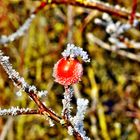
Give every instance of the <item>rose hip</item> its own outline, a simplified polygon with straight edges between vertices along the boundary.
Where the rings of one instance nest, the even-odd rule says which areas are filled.
[[[53,76],[55,79],[55,81],[62,85],[66,86],[79,82],[83,73],[83,69],[82,65],[77,59],[71,58],[61,58],[54,66],[53,72]]]

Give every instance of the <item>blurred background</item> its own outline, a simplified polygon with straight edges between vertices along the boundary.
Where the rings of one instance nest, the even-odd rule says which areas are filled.
[[[93,140],[138,140],[140,135],[140,73],[140,63],[121,56],[106,50],[97,45],[86,36],[90,33],[94,35],[103,41],[107,43],[108,35],[103,26],[96,25],[93,20],[96,18],[101,18],[103,13],[96,10],[92,10],[84,8],[76,7],[65,5],[48,5],[37,14],[30,27],[24,36],[4,46],[2,44],[0,48],[6,55],[10,56],[10,61],[15,69],[24,77],[29,84],[34,85],[40,90],[48,90],[48,94],[47,97],[41,100],[49,107],[59,114],[61,115],[64,87],[54,82],[52,75],[53,65],[62,57],[61,53],[66,47],[67,43],[73,43],[76,45],[81,47],[88,52],[91,59],[90,63],[84,65],[84,74],[81,82],[73,86],[75,93],[72,102],[73,110],[72,114],[75,115],[76,111],[76,98],[86,98],[89,100],[89,104],[87,112],[85,116],[84,124],[87,135]],[[68,135],[66,129],[56,123],[54,127],[50,127],[48,122],[44,117],[37,115],[24,116],[8,117],[0,117],[0,133],[2,133],[9,119],[11,120],[5,140],[74,140],[74,137]],[[16,31],[24,22],[29,16],[32,11],[39,5],[40,1],[30,0],[0,0],[0,35],[8,35]],[[38,108],[23,91],[22,97],[17,92],[18,90],[14,86],[1,66],[0,67],[0,108],[8,108],[12,106],[17,106],[27,108]],[[132,7],[132,0],[128,1],[124,0],[105,0],[104,2],[125,7],[130,11]],[[140,42],[140,30],[132,29],[124,35],[131,39]],[[127,21],[118,17],[112,16],[113,20],[115,21],[119,20],[126,23]],[[139,51],[132,48],[128,51],[135,53],[139,53]],[[140,0],[138,0],[138,4],[137,11],[140,11]]]

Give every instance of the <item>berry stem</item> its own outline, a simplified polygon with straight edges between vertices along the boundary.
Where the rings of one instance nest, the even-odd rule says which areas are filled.
[[[69,120],[70,116],[70,107],[71,109],[70,103],[72,95],[71,91],[69,90],[71,90],[69,86],[65,85],[64,88],[65,90],[64,95],[64,99],[62,101],[63,104],[62,117],[66,122]]]

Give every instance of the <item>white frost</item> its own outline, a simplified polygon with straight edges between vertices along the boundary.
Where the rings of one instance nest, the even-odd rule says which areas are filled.
[[[89,102],[87,99],[81,99],[83,98],[77,100],[77,112],[75,117],[74,115],[74,119],[73,117],[72,122],[76,131],[80,133],[80,134],[84,140],[89,140],[91,139],[86,136],[86,132],[84,130],[84,126],[83,122],[85,113],[87,109],[87,106]]]
[[[80,56],[84,62],[90,62],[89,56],[88,55],[86,51],[83,51],[83,49],[74,45],[75,44],[67,44],[67,46],[66,51],[65,49],[62,53],[63,57],[69,57],[74,58]]]

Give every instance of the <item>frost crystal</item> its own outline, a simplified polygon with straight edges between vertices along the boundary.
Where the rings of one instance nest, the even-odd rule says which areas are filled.
[[[68,128],[68,133],[69,135],[73,135],[73,129],[70,125]]]
[[[18,97],[22,96],[22,90],[20,88],[20,90],[16,92],[16,94]]]
[[[55,125],[51,119],[49,117],[49,121],[50,127],[53,127]]]
[[[112,22],[112,18],[108,15],[110,14],[104,13],[103,12],[102,19],[109,22]]]
[[[87,99],[78,99],[77,102],[77,110],[76,117],[75,115],[72,121],[75,129],[75,130],[80,133],[83,139],[86,140],[90,140],[90,138],[86,137],[86,132],[84,131],[84,127],[83,123],[84,117],[87,107],[87,106],[89,102]]]
[[[38,94],[38,95],[40,98],[43,97],[47,96],[48,92],[47,90],[43,91],[39,91]]]
[[[63,57],[69,57],[74,58],[80,56],[84,62],[90,62],[89,56],[88,56],[87,52],[83,51],[83,49],[78,47],[73,44],[67,44],[67,46],[66,50],[63,51],[62,54]]]
[[[36,15],[32,14],[30,16],[20,28],[14,33],[8,36],[2,35],[4,36],[1,36],[0,40],[0,44],[6,44],[6,43],[14,41],[15,39],[20,37],[23,36],[28,29],[31,23],[35,16]]]
[[[29,86],[29,92],[32,92],[36,93],[37,91],[36,87],[33,85],[31,86]]]

